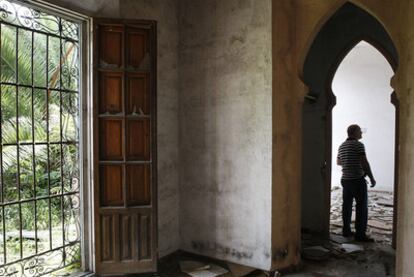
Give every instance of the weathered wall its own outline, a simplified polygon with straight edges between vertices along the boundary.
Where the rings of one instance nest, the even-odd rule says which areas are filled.
[[[300,260],[301,226],[300,222],[301,160],[301,138],[302,130],[301,117],[304,93],[303,83],[298,82],[296,65],[297,61],[296,49],[297,45],[295,17],[297,19],[295,1],[280,0],[274,0],[272,7],[272,64],[273,68],[272,91],[272,204],[271,226],[272,269],[279,269],[299,264]]]
[[[157,26],[157,100],[157,105],[158,181],[158,249],[161,257],[178,250],[179,244],[179,236],[178,203],[179,199],[178,180],[178,68],[177,64],[178,54],[178,30],[175,0],[96,0],[92,1],[74,0],[47,0],[50,2],[95,17],[136,19],[157,20]]]
[[[208,0],[179,0],[180,45],[179,50],[180,120],[180,226],[181,249],[200,254],[266,269],[270,267],[271,139],[271,0]]]
[[[400,6],[396,6],[397,11],[394,18],[390,18],[387,22],[391,26],[397,41],[401,62],[397,72],[394,87],[398,94],[400,101],[400,143],[399,176],[398,201],[398,221],[397,244],[397,276],[403,276],[405,277],[414,276],[414,265],[412,261],[414,254],[414,232],[412,231],[414,227],[414,211],[413,207],[414,199],[414,191],[413,187],[414,173],[414,148],[412,143],[414,140],[414,95],[412,91],[414,86],[414,25],[414,1],[401,1]]]
[[[300,152],[294,151],[287,154],[282,151],[276,151],[278,144],[280,149],[287,148],[301,148],[300,140],[293,143],[278,138],[283,136],[298,137],[302,136],[300,128],[291,128],[287,135],[287,122],[301,122],[301,109],[297,109],[298,101],[306,91],[298,77],[302,77],[304,59],[315,36],[323,24],[345,1],[320,0],[296,1],[285,0],[283,1],[274,1],[273,11],[274,15],[273,24],[273,110],[281,109],[290,110],[289,120],[281,116],[273,116],[273,161],[288,159],[294,161],[280,168],[274,162],[273,169],[273,176],[278,176],[284,173],[288,177],[286,184],[278,184],[273,177],[273,189],[284,186],[280,191],[287,191],[287,196],[279,202],[273,200],[273,211],[291,205],[300,206],[298,202],[290,201],[291,197],[295,198],[300,191],[300,186],[296,185],[297,180],[293,174],[301,167]],[[414,54],[414,2],[409,0],[393,1],[361,0],[351,2],[367,10],[385,26],[396,46],[400,60],[399,66],[393,84],[401,103],[400,119],[400,131],[399,188],[397,260],[397,276],[414,276],[414,265],[412,261],[414,245],[414,234],[411,230],[414,226],[414,211],[411,204],[414,200],[414,191],[411,187],[411,183],[414,177],[414,149],[410,143],[414,138],[413,112],[414,96],[411,91],[414,84],[414,64],[412,58]],[[295,231],[281,228],[275,219],[272,228],[272,238]],[[273,250],[281,245],[281,240],[272,240]],[[297,264],[297,257],[287,258],[287,264]],[[294,40],[284,30],[295,30]],[[287,189],[288,182],[292,182],[294,189]],[[291,48],[286,47],[290,44],[279,41],[295,41],[290,43]],[[273,266],[278,267],[281,263],[274,262]],[[290,59],[278,57],[282,54]]]

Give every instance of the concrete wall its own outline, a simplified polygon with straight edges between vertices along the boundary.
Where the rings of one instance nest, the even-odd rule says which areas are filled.
[[[270,251],[271,155],[271,0],[265,0],[179,0],[179,8],[180,44],[179,48],[180,120],[180,228],[181,249],[258,268],[269,269],[271,255]]]
[[[94,17],[140,19],[157,20],[157,26],[157,95],[158,169],[158,242],[159,254],[162,257],[179,249],[179,217],[178,160],[178,62],[178,32],[176,4],[176,0],[95,0],[91,1],[77,0],[49,0],[47,1]]]
[[[397,276],[414,276],[414,265],[412,261],[414,245],[414,234],[411,230],[414,226],[414,210],[412,206],[414,199],[414,190],[411,184],[414,177],[414,149],[411,142],[414,138],[414,127],[412,123],[414,119],[414,95],[412,91],[414,83],[414,64],[413,60],[414,52],[414,2],[409,0],[393,1],[361,0],[352,2],[365,9],[381,22],[389,33],[396,46],[400,60],[398,70],[392,82],[393,87],[396,91],[400,102],[400,147],[399,152],[398,227],[397,256]],[[302,82],[304,59],[314,38],[328,18],[346,1],[319,0],[297,1],[284,0],[273,2],[273,33],[273,71],[274,83],[283,83],[273,87],[273,110],[281,109],[290,112],[289,116],[290,122],[301,122],[302,110],[297,108],[299,102],[307,91]],[[278,208],[285,209],[286,205],[295,205],[295,210],[300,206],[299,202],[288,201],[300,193],[300,180],[296,179],[294,174],[301,166],[301,152],[294,151],[287,154],[282,151],[275,151],[275,147],[283,148],[292,147],[301,149],[302,145],[301,141],[288,142],[279,138],[284,136],[295,137],[302,137],[302,128],[290,128],[290,134],[287,133],[288,125],[285,117],[273,117],[273,145],[273,161],[287,159],[293,162],[280,168],[274,164],[272,170],[275,177],[284,174],[293,185],[293,189],[287,185],[279,191],[286,191],[286,197],[279,202],[272,201],[273,211]],[[272,234],[284,234],[288,235],[295,230],[284,229],[273,222],[272,227]],[[298,260],[296,255],[288,256],[284,264],[296,264]],[[271,241],[274,248],[282,243]],[[283,30],[293,31],[293,35]],[[274,262],[273,267],[281,264]],[[285,54],[283,59],[279,54]],[[277,185],[274,180],[273,186]]]
[[[332,90],[336,97],[336,104],[332,111],[332,167],[331,186],[339,186],[343,168],[335,164],[339,146],[347,137],[346,129],[351,124],[357,123],[361,126],[364,132],[361,142],[365,145],[367,156],[377,183],[375,190],[393,191],[394,181],[395,117],[395,107],[391,102],[391,94],[393,90],[390,86],[390,81],[394,73],[391,66],[383,55],[371,45],[365,42],[361,42],[352,49],[339,66],[332,83]]]

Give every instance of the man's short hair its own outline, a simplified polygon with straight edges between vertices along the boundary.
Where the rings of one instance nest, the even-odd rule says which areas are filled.
[[[353,124],[349,126],[347,130],[347,133],[349,137],[354,136],[357,131],[360,130],[360,126],[356,124]]]

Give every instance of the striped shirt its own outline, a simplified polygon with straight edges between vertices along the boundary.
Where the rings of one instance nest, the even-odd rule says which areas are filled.
[[[357,140],[348,138],[347,140],[340,145],[338,152],[338,159],[340,160],[342,168],[342,179],[359,179],[365,175],[361,162],[361,157],[365,155],[365,148],[363,144]]]

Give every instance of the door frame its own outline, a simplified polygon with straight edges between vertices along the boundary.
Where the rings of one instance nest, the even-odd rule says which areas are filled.
[[[157,162],[157,22],[153,20],[127,19],[111,18],[97,18],[92,18],[91,27],[91,49],[98,49],[99,46],[96,40],[97,36],[95,33],[97,24],[120,25],[140,27],[151,29],[153,33],[151,40],[151,48],[150,50],[153,54],[151,68],[150,92],[152,93],[150,106],[151,114],[150,132],[151,178],[151,203],[152,208],[151,229],[150,233],[152,241],[151,249],[154,251],[154,260],[151,265],[151,271],[146,270],[141,272],[125,273],[130,274],[152,272],[156,272],[158,267],[158,210],[157,191],[158,187],[157,178],[158,176],[157,171],[158,167]],[[91,114],[91,120],[92,124],[90,130],[92,134],[91,162],[93,165],[93,180],[91,185],[92,193],[92,200],[91,204],[93,217],[91,223],[95,226],[99,226],[100,223],[98,215],[100,207],[98,202],[101,196],[99,189],[99,131],[97,126],[99,125],[99,109],[98,94],[99,92],[98,55],[96,50],[91,53],[91,81],[92,85],[91,94],[92,107]],[[98,273],[98,268],[97,253],[100,249],[100,243],[98,240],[100,230],[94,227],[91,231],[91,236],[93,236],[93,249],[91,249],[93,257],[93,272]],[[122,83],[123,91],[126,85],[124,77]],[[123,59],[125,59],[125,47],[122,51]],[[125,138],[123,138],[123,148],[125,148]],[[125,196],[125,190],[123,193],[124,201],[126,201]],[[129,69],[125,67],[125,73]],[[118,219],[118,227],[121,224]]]
[[[336,97],[332,90],[332,83],[337,70],[344,59],[349,53],[359,42],[364,41],[368,43],[382,54],[392,68],[395,75],[398,65],[394,58],[378,41],[366,36],[361,36],[354,40],[346,46],[343,49],[337,57],[329,72],[325,89],[327,100],[327,108],[325,132],[326,139],[325,156],[326,169],[325,170],[325,182],[326,186],[325,191],[329,207],[325,214],[328,221],[328,226],[330,226],[331,196],[331,191],[332,155],[333,151],[332,146],[332,111],[336,104]],[[396,92],[394,89],[389,100],[395,109],[395,114],[394,155],[394,183],[393,202],[394,200],[393,215],[392,246],[395,250],[396,246],[397,227],[398,213],[398,184],[399,138],[399,131],[400,113],[399,100]]]

